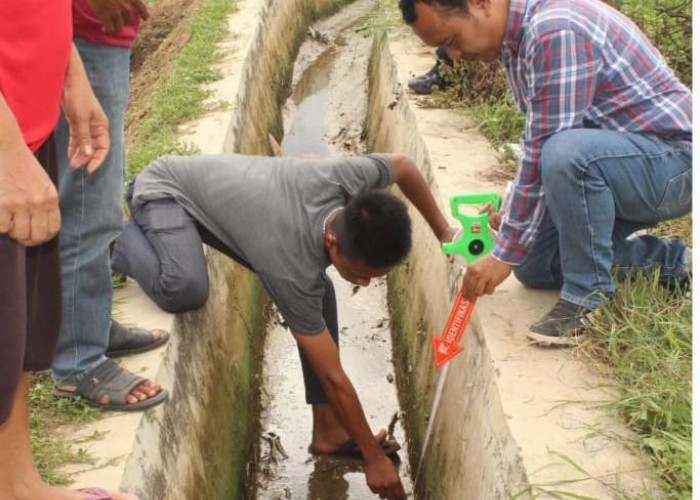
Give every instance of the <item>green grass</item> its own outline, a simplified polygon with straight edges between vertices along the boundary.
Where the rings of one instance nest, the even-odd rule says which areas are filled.
[[[412,29],[403,22],[398,6],[398,0],[376,0],[376,4],[360,21],[355,31],[366,36],[370,36],[378,32],[387,31],[392,39],[403,38],[401,37],[409,36],[413,33]]]
[[[499,99],[481,100],[467,108],[467,115],[471,118],[482,133],[495,147],[500,147],[509,143],[517,143],[523,131],[525,122],[525,115],[515,108],[509,96],[507,96]]]
[[[99,411],[84,404],[77,400],[56,398],[52,394],[54,385],[49,372],[40,372],[32,375],[30,381],[30,438],[36,464],[43,479],[50,484],[59,485],[65,485],[70,483],[69,477],[56,470],[63,464],[70,463],[74,464],[90,463],[90,457],[84,449],[80,448],[70,447],[67,439],[57,438],[56,431],[60,426],[68,424],[78,424],[95,420],[99,415]]]
[[[206,103],[213,93],[203,88],[203,84],[214,82],[222,78],[221,73],[210,68],[221,59],[222,55],[217,49],[217,43],[222,40],[227,33],[227,16],[235,9],[235,3],[231,0],[204,0],[198,11],[189,21],[190,40],[176,57],[175,62],[166,75],[154,75],[160,81],[150,100],[152,107],[147,117],[136,124],[132,144],[128,152],[128,174],[133,175],[139,172],[154,160],[165,154],[185,155],[198,153],[197,148],[191,144],[178,141],[178,125],[201,116],[214,109],[220,108],[222,103]]]
[[[610,405],[639,436],[638,444],[653,460],[667,499],[686,499],[692,496],[692,302],[669,291],[659,284],[659,277],[657,272],[654,276],[637,276],[620,283],[615,298],[598,311],[588,332],[590,339],[581,347],[600,369],[614,377],[620,395],[619,399]]]
[[[682,238],[691,248],[693,243],[692,232],[692,217],[690,214],[680,218],[661,222],[652,232],[657,236],[665,238]]]

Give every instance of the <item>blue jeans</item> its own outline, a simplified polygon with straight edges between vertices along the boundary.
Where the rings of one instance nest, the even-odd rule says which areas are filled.
[[[627,238],[638,230],[653,227],[664,220],[680,217],[691,210],[692,184],[692,154],[689,144],[663,142],[655,137],[593,129],[575,129],[561,132],[551,137],[542,148],[540,163],[540,176],[544,189],[548,215],[538,231],[537,239],[528,258],[514,270],[516,277],[529,287],[561,289],[561,299],[593,309],[615,291],[612,269],[617,269],[622,279],[629,271],[659,269],[663,280],[685,280],[688,274],[689,252],[684,242],[678,239],[668,240],[649,235]]]
[[[109,245],[122,231],[123,211],[122,207],[124,166],[124,117],[128,101],[130,48],[93,44],[77,37],[74,41],[79,51],[89,79],[96,96],[108,117],[111,146],[109,154],[99,169],[89,176],[83,168],[75,171],[71,169],[66,155],[69,135],[65,118],[61,116],[56,132],[59,161],[59,194],[62,223],[60,238],[63,290],[63,318],[53,366],[53,379],[67,383],[77,383],[82,375],[104,359],[109,340],[112,296]]]

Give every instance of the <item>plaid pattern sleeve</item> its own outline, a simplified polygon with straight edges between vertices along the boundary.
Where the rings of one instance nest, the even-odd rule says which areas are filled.
[[[528,88],[520,90],[524,103],[526,114],[525,130],[520,142],[521,150],[520,162],[513,189],[505,203],[502,223],[493,254],[496,259],[512,265],[518,265],[527,255],[534,241],[539,226],[546,216],[546,209],[538,168],[542,145],[552,135],[563,130],[583,127],[584,116],[592,103],[597,77],[601,70],[602,62],[597,50],[588,39],[571,30],[560,30],[550,32],[538,38],[526,49],[527,57],[522,63]]]

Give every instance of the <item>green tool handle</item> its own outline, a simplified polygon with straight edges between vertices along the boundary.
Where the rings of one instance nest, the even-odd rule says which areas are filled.
[[[457,241],[449,243],[443,243],[443,252],[449,254],[459,254],[470,264],[476,259],[489,252],[493,245],[493,239],[490,234],[488,224],[489,214],[487,213],[472,215],[467,215],[460,212],[461,205],[482,205],[490,202],[496,210],[500,210],[500,196],[496,193],[477,193],[475,194],[466,194],[453,196],[450,200],[451,211],[453,216],[461,223],[463,230],[462,237]],[[483,244],[483,249],[477,254],[470,250],[469,244],[475,239],[479,239]]]

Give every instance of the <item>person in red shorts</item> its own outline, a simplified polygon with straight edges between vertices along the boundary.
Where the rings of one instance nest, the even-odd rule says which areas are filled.
[[[59,251],[56,235],[61,224],[56,187],[56,150],[52,135],[62,105],[70,127],[69,155],[73,168],[85,168],[89,174],[98,168],[109,150],[108,121],[90,87],[77,51],[71,44],[71,0],[23,0],[19,2],[5,2],[0,17],[0,323],[0,462],[0,500],[126,500],[134,497],[121,494],[110,494],[98,488],[74,491],[48,486],[39,476],[32,455],[29,436],[29,393],[28,372],[50,369],[60,322],[61,294]]]

